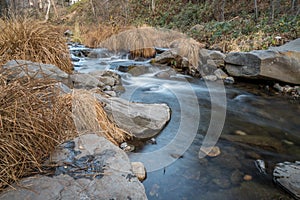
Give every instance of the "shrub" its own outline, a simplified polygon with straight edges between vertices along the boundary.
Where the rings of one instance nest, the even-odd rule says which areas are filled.
[[[53,27],[47,24],[39,22],[34,20],[23,18],[19,18],[15,17],[17,18],[6,19],[0,28],[0,65],[6,63],[7,61],[16,59],[25,60],[47,64],[51,64],[55,65],[67,73],[71,73],[73,68],[70,58],[66,42],[62,34],[61,34]]]

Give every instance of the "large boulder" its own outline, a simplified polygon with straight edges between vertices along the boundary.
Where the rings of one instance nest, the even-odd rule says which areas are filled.
[[[274,181],[282,187],[287,191],[293,195],[296,199],[300,199],[300,162],[298,161],[294,162],[296,163],[286,162],[277,164],[273,172],[274,180]]]
[[[199,52],[198,70],[201,74],[202,76],[209,75],[213,75],[215,71],[219,68],[224,66],[224,62],[225,54],[224,54],[219,51],[204,49],[200,49]]]
[[[226,69],[229,74],[233,76],[249,78],[262,79],[260,78],[269,79],[273,79],[285,82],[296,84],[300,84],[300,38],[279,47],[275,47],[268,50],[262,50],[247,52],[236,52],[230,53],[226,56],[225,60],[226,64]]]
[[[151,104],[135,103],[119,98],[103,98],[102,96],[95,94],[98,99],[102,102],[106,103],[105,109],[109,114],[112,120],[121,128],[133,134],[136,138],[143,139],[154,137],[156,135],[163,129],[170,118],[170,108],[165,104]]]
[[[14,79],[23,77],[38,78],[51,78],[70,86],[70,84],[69,75],[65,72],[60,69],[56,66],[51,64],[45,64],[39,63],[23,60],[12,60],[3,65],[1,74],[6,73],[8,73],[8,78],[10,79]]]
[[[58,199],[72,199],[76,200],[83,199],[101,199],[105,200],[110,199],[147,199],[144,187],[132,171],[131,163],[126,153],[104,138],[100,137],[95,134],[87,134],[76,138],[59,146],[51,156],[51,162],[57,165],[55,175],[51,177],[39,175],[23,179],[18,185],[13,185],[17,190],[8,190],[0,194],[0,199],[4,200],[25,199],[38,200],[43,199],[47,200]]]

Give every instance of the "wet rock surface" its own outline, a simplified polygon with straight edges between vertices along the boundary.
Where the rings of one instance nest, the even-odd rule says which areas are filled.
[[[300,162],[298,161],[294,162],[296,163],[286,162],[277,164],[273,172],[274,180],[274,181],[290,193],[297,199],[300,199]]]
[[[144,187],[132,171],[131,164],[125,152],[120,149],[107,140],[94,134],[87,134],[74,139],[59,146],[53,154],[49,162],[58,164],[55,175],[51,177],[40,175],[23,179],[19,184],[14,186],[17,190],[8,190],[0,194],[0,199],[6,200],[21,199],[29,199],[36,200],[43,199],[47,200],[58,199],[141,199],[147,199]]]
[[[168,121],[169,121],[170,117],[170,108],[165,104],[146,104],[130,102],[123,99],[117,98],[111,98],[107,99],[97,95],[98,99],[106,104],[105,109],[110,115],[112,120],[121,128],[133,134],[136,138],[141,139],[151,138],[158,134],[165,126]]]
[[[39,78],[46,78],[46,77],[58,80],[58,81],[62,82],[67,85],[70,86],[70,84],[69,75],[54,65],[48,64],[43,64],[29,61],[21,60],[14,60],[7,62],[3,67],[3,69],[8,69],[9,75],[8,79],[13,79],[22,77]]]
[[[300,84],[300,39],[296,39],[280,47],[274,48],[269,49],[271,50],[262,50],[247,52],[236,52],[230,53],[226,56],[225,60],[226,64],[226,69],[229,74],[233,76],[243,77],[250,78],[256,78],[273,79],[290,83],[296,84]]]

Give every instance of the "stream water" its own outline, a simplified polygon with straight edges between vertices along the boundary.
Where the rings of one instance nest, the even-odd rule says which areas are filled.
[[[170,107],[172,112],[170,121],[160,134],[156,136],[156,145],[148,142],[132,141],[137,150],[129,154],[130,159],[144,162],[148,171],[147,178],[143,183],[145,187],[148,199],[258,199],[292,199],[290,195],[272,181],[272,172],[277,162],[300,160],[300,104],[278,95],[269,95],[255,84],[241,83],[224,86],[220,83],[207,83],[202,80],[166,71],[165,67],[154,66],[148,61],[132,61],[123,56],[112,56],[105,58],[86,58],[74,63],[77,71],[85,73],[97,70],[112,70],[121,75],[125,91],[120,97],[134,102],[153,103],[165,103]],[[213,142],[220,148],[221,154],[215,157],[207,157],[199,158],[199,148],[208,141]],[[267,174],[261,174],[254,164],[258,158],[266,162]],[[157,73],[165,70],[168,75],[158,77]],[[234,132],[238,130],[243,131],[247,135],[239,135]]]

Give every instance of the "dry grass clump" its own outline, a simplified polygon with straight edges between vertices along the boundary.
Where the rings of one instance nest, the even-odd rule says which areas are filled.
[[[198,66],[199,58],[199,50],[202,48],[204,48],[204,45],[191,38],[182,38],[174,41],[170,44],[170,48],[171,48],[175,49],[179,56],[180,55],[182,57],[186,57],[189,61],[189,62],[192,66],[196,67]]]
[[[81,133],[95,133],[108,139],[117,145],[129,139],[133,136],[115,125],[108,117],[106,113],[103,108],[105,106],[100,102],[89,92],[85,90],[73,90],[72,99],[72,109],[73,117],[75,124],[77,130]]]
[[[112,36],[106,40],[98,44],[99,47],[103,47],[113,51],[118,51],[123,50],[130,51],[134,54],[133,57],[137,56],[146,57],[152,57],[155,52],[153,49],[155,47],[168,47],[172,41],[178,39],[188,37],[184,34],[176,31],[166,29],[149,27],[139,27],[141,28],[136,28],[128,30]]]
[[[5,79],[1,76],[0,89],[0,178],[0,191],[20,178],[26,176],[43,171],[42,164],[45,159],[58,143],[66,139],[74,136],[75,131],[73,131],[74,127],[71,115],[70,107],[68,107],[66,100],[58,95],[55,82],[47,79],[41,79],[29,80],[26,78],[15,80],[7,84]]]
[[[5,63],[10,60],[18,59],[23,60],[29,60],[34,62],[38,62],[46,64],[51,64],[55,65],[67,73],[71,73],[73,68],[70,58],[66,42],[63,36],[53,27],[48,24],[45,24],[34,20],[23,18],[12,18],[5,20],[3,25],[0,26],[0,65]]]
[[[0,175],[0,192],[8,186],[17,181],[21,178],[45,171],[43,163],[58,144],[87,132],[93,132],[105,137],[116,144],[120,143],[131,137],[128,133],[120,129],[108,119],[101,103],[97,101],[89,94],[83,91],[79,91],[73,94],[63,94],[60,90],[57,81],[45,78],[41,79],[34,79],[26,77],[15,79],[8,79],[9,75],[5,76],[3,72],[0,78]]]
[[[131,29],[131,27],[127,26],[120,27],[109,25],[100,24],[98,27],[94,27],[79,26],[80,31],[81,33],[79,38],[83,44],[89,47],[93,48],[98,47],[99,44],[104,41],[108,38],[114,35],[129,29]],[[76,28],[76,26],[74,29],[75,33]]]

